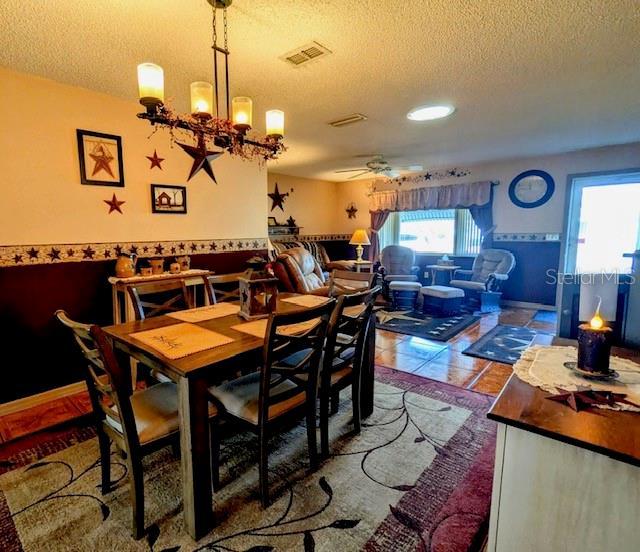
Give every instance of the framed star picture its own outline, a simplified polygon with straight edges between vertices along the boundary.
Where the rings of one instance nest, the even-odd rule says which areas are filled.
[[[100,133],[81,129],[76,130],[77,138],[81,183],[87,185],[98,185],[124,187],[124,176],[121,137],[119,136]]]

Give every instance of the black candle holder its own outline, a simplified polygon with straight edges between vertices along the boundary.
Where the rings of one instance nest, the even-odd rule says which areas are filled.
[[[583,324],[578,327],[578,355],[577,368],[580,370],[597,374],[610,374],[609,364],[613,333],[611,328],[605,327],[597,329],[592,328],[589,324]]]

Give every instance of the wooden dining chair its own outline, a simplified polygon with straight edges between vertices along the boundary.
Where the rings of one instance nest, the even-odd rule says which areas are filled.
[[[129,375],[119,362],[105,334],[98,326],[83,324],[71,320],[64,311],[60,310],[55,313],[59,321],[71,331],[86,361],[85,378],[93,410],[100,453],[102,495],[111,491],[110,470],[110,442],[114,443],[119,450],[125,453],[130,482],[130,494],[132,506],[132,534],[135,539],[140,539],[144,534],[144,494],[142,464],[142,457],[168,445],[174,447],[174,453],[179,450],[179,426],[177,388],[174,383],[160,383],[143,390],[132,393]],[[213,405],[208,412],[212,418],[217,414]]]
[[[340,391],[351,385],[354,432],[359,433],[361,426],[360,397],[360,385],[362,368],[364,363],[365,343],[369,328],[372,323],[372,312],[376,297],[381,291],[380,286],[353,294],[344,294],[339,296],[329,321],[320,377],[320,417],[321,451],[323,458],[329,455],[329,443],[328,430],[330,403],[333,411],[337,411]]]
[[[311,469],[317,467],[316,408],[318,379],[320,363],[328,322],[335,300],[330,299],[322,305],[289,313],[272,314],[268,320],[260,370],[209,389],[210,398],[221,415],[221,419],[238,423],[240,427],[256,433],[259,437],[259,483],[262,505],[266,508],[269,503],[268,468],[268,438],[283,427],[304,414],[306,418],[307,437]],[[214,425],[212,432],[212,468],[214,488],[219,486],[219,459],[220,437]],[[292,334],[286,327],[298,323],[297,333]]]
[[[207,275],[203,276],[205,290],[210,304],[216,304],[217,302],[234,301],[239,300],[239,283],[238,279],[246,274],[246,272],[239,272],[237,273]]]
[[[350,294],[369,289],[373,286],[376,276],[374,273],[361,273],[352,271],[340,270],[332,270],[329,280],[329,296],[334,297],[343,294]]]
[[[136,319],[140,320],[181,310],[193,308],[193,302],[183,279],[146,282],[128,285],[127,290],[132,302]]]

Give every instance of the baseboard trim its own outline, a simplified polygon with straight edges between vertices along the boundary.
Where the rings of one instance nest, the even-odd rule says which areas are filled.
[[[546,305],[538,303],[518,301],[506,300],[502,300],[501,305],[521,308],[541,310],[550,311],[555,311],[556,307],[552,305]]]
[[[79,393],[87,390],[86,382],[81,381],[33,395],[14,400],[0,405],[0,416],[11,414],[61,398]]]

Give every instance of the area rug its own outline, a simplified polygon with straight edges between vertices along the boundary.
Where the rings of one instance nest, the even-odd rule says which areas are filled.
[[[436,317],[416,311],[409,310],[399,311],[377,310],[376,315],[377,319],[376,328],[438,341],[447,341],[480,319],[480,317],[468,314],[463,314],[447,317]]]
[[[524,327],[504,325],[498,325],[471,345],[471,346],[463,351],[463,354],[507,364],[513,364],[519,359],[522,352],[531,344],[537,333],[535,330]]]
[[[315,473],[308,470],[303,423],[271,442],[270,481],[273,503],[266,511],[261,508],[257,491],[256,438],[246,434],[225,438],[222,453],[222,489],[215,493],[216,528],[196,544],[183,531],[179,462],[165,449],[145,459],[146,538],[135,542],[129,534],[131,514],[125,465],[114,452],[111,458],[115,490],[104,496],[100,493],[98,449],[95,437],[70,436],[68,447],[35,461],[41,451],[31,451],[12,461],[13,468],[0,476],[0,548],[4,551],[100,550],[173,552],[212,551],[341,550],[465,552],[479,550],[485,537],[490,504],[496,427],[486,417],[492,397],[398,371],[377,367],[375,409],[357,436],[351,432],[348,396],[341,403],[339,412],[331,418],[332,454]]]
[[[532,320],[539,322],[552,323],[557,323],[557,313],[554,311],[542,310],[538,310],[533,317]]]

